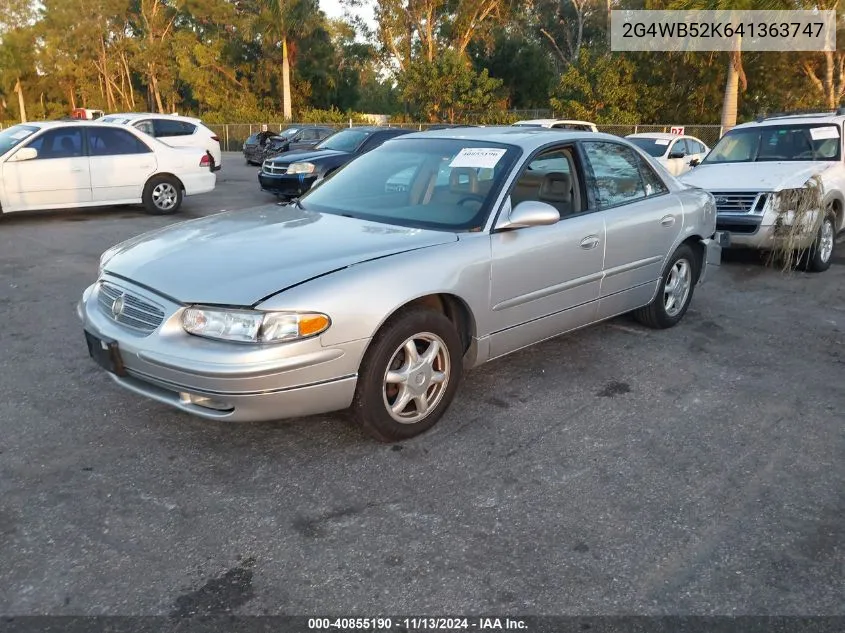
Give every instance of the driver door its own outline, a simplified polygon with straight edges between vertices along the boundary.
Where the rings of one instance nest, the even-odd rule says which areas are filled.
[[[63,126],[47,130],[24,145],[37,150],[38,157],[24,161],[6,161],[2,166],[2,176],[7,198],[4,210],[11,211],[84,206],[92,201],[90,170],[84,144],[82,127],[77,126]]]
[[[666,162],[668,171],[674,176],[678,176],[689,168],[688,162],[691,160],[685,139],[677,139],[672,144],[669,149]]]
[[[592,322],[596,318],[604,258],[605,230],[603,214],[587,206],[580,156],[575,145],[558,146],[544,151],[529,161],[513,184],[499,219],[506,218],[512,207],[529,200],[544,202],[556,207],[562,218],[554,225],[492,231],[491,236],[491,357],[499,356]]]

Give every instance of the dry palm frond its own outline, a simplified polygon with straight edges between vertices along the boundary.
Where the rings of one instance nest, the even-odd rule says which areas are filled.
[[[774,226],[774,246],[768,257],[768,265],[777,266],[784,272],[793,270],[798,263],[807,255],[814,239],[820,228],[824,215],[823,201],[824,197],[824,188],[819,175],[814,175],[799,188],[785,189],[773,194],[772,205],[776,215]]]

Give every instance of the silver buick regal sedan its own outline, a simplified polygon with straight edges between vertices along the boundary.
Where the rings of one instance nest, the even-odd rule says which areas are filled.
[[[697,286],[721,257],[714,202],[709,193],[680,184],[627,141],[604,134],[510,127],[449,129],[404,135],[353,161],[297,201],[179,223],[119,244],[102,254],[98,281],[86,289],[78,308],[90,354],[122,387],[205,418],[232,421],[258,421],[350,409],[363,428],[385,442],[409,438],[430,428],[444,413],[457,391],[463,370],[572,330],[630,311],[646,326],[667,329],[682,320]]]

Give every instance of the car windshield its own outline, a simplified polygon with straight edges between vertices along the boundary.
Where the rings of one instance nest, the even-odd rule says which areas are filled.
[[[701,164],[758,162],[773,161],[839,161],[841,154],[841,146],[840,129],[838,125],[829,124],[800,124],[756,127],[735,129],[725,134]]]
[[[366,131],[351,129],[346,129],[335,133],[326,138],[314,147],[318,150],[332,150],[348,152],[353,152],[371,133]]]
[[[649,138],[639,137],[629,137],[628,140],[653,157],[660,157],[664,155],[670,142],[668,139]]]
[[[300,203],[305,209],[410,227],[452,231],[477,230],[482,227],[503,182],[520,153],[518,148],[497,143],[447,139],[402,139],[389,141],[380,147],[356,159],[305,195]]]
[[[0,155],[4,154],[34,133],[38,131],[39,127],[24,125],[15,125],[0,132]]]
[[[274,138],[280,138],[285,139],[295,135],[299,130],[299,128],[289,128],[280,131]]]

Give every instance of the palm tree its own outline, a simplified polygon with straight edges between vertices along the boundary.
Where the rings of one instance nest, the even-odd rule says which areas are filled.
[[[317,3],[312,0],[259,0],[261,5],[269,12],[271,20],[265,33],[275,38],[281,47],[282,57],[282,72],[283,114],[286,120],[290,120],[292,116],[291,87],[291,56],[290,51],[294,37],[299,35],[310,14],[319,10]]]
[[[742,63],[741,36],[736,35],[734,48],[729,54],[726,82],[724,93],[721,120],[721,125],[724,132],[736,125],[738,106],[738,98],[741,86],[743,92],[747,87],[747,80]],[[776,0],[672,0],[667,8],[678,10],[710,10],[731,11],[754,10],[771,10],[783,8],[783,3]]]

